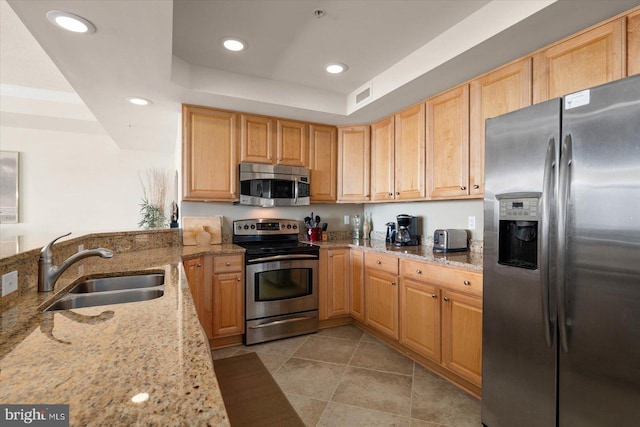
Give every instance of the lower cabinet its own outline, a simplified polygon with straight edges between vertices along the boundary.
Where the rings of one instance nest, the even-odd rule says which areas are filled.
[[[348,316],[350,304],[349,271],[349,248],[324,248],[320,250],[319,299],[319,319],[324,320],[335,317]]]
[[[421,354],[437,362],[441,361],[441,291],[438,287],[401,277],[400,282],[400,343]]]
[[[352,318],[362,322],[365,322],[365,303],[364,272],[364,251],[351,249],[349,254],[350,260],[350,278],[349,276],[350,303],[349,312]]]
[[[244,331],[244,264],[242,255],[208,255],[183,261],[185,270],[196,308],[199,319],[209,340],[242,335]]]
[[[399,338],[399,323],[398,314],[399,308],[398,269],[398,257],[370,252],[365,254],[365,323],[395,340]]]

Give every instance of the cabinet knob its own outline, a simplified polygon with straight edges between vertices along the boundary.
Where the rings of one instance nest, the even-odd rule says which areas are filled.
[[[436,294],[432,294],[431,297],[435,299],[436,297],[437,299],[437,295]]]
[[[331,254],[330,253],[329,257],[333,257],[335,255]]]
[[[240,277],[237,277],[237,282],[240,282],[241,281]]]
[[[417,271],[416,269],[416,274],[420,275],[421,273],[422,275],[422,271],[418,269]]]
[[[460,189],[464,191],[465,189],[466,191],[466,186],[460,186]]]
[[[400,194],[400,192],[396,192],[396,196],[399,196]]]
[[[396,282],[394,281],[392,281],[391,284],[392,286],[396,286]]]
[[[448,302],[449,300],[449,298],[448,297],[444,297],[444,301]]]
[[[377,260],[376,263],[379,265],[381,265],[381,261]]]
[[[466,286],[470,286],[471,284],[471,282],[467,280],[464,280],[463,284]]]
[[[389,192],[391,193],[388,193],[389,196],[393,196],[393,193]]]
[[[200,268],[201,266],[201,264],[199,263],[195,265],[197,266],[195,267]]]
[[[473,186],[474,189],[479,189],[479,185],[476,184],[474,185]]]
[[[226,262],[226,266],[231,266],[231,263],[230,262]]]

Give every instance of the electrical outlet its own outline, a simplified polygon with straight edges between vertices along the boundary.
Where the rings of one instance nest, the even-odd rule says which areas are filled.
[[[18,272],[19,271],[15,270],[8,273],[2,275],[2,297],[17,290],[18,288]]]
[[[468,219],[468,228],[471,230],[475,230],[476,228],[476,217],[474,216],[469,216]]]
[[[348,215],[344,215],[344,223],[345,225],[349,225],[350,223],[350,216]]]

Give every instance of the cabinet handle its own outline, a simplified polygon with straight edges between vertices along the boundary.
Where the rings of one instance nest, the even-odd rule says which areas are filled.
[[[421,273],[422,275],[422,271],[418,269],[417,271],[416,269],[416,274],[420,275]]]
[[[200,268],[201,266],[201,264],[199,263],[195,265],[197,266],[195,267]]]
[[[331,254],[330,253],[329,257],[333,257],[335,255]]]
[[[432,294],[431,297],[435,299],[436,297],[437,299],[437,295],[436,294]]]
[[[393,197],[393,193],[390,192],[390,193],[387,194],[391,197],[392,195]]]
[[[470,286],[471,284],[471,282],[467,280],[464,280],[463,284],[466,286]]]
[[[448,302],[449,300],[449,298],[448,297],[444,297],[444,301]]]
[[[226,262],[226,266],[231,266],[231,263],[230,262]]]
[[[399,196],[400,194],[400,192],[396,192],[396,196]]]
[[[466,191],[466,186],[460,186],[460,189],[464,191],[465,189]]]
[[[237,277],[237,282],[240,282],[241,281],[240,277]]]
[[[391,284],[392,286],[396,286],[396,282],[394,281],[392,281]]]
[[[474,185],[473,186],[474,189],[479,189],[479,185],[476,184]]]
[[[381,265],[381,261],[377,260],[376,263],[379,265]]]

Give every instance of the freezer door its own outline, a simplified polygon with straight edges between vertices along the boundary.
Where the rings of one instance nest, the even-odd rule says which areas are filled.
[[[554,426],[556,422],[556,356],[555,327],[555,302],[548,278],[555,273],[547,258],[554,259],[549,242],[549,228],[554,220],[550,218],[557,179],[557,158],[559,154],[560,113],[561,103],[559,98],[488,120],[486,124],[484,228],[483,315],[482,423],[490,427],[527,427]],[[537,266],[532,269],[498,264],[500,202],[508,199],[538,200],[539,221],[538,225]]]
[[[640,76],[635,76],[565,97],[563,112],[563,147],[560,186],[567,197],[560,207],[566,218],[560,218],[559,255],[567,261],[559,271],[559,324],[562,340],[562,348],[559,353],[559,426],[637,426],[640,419]]]

